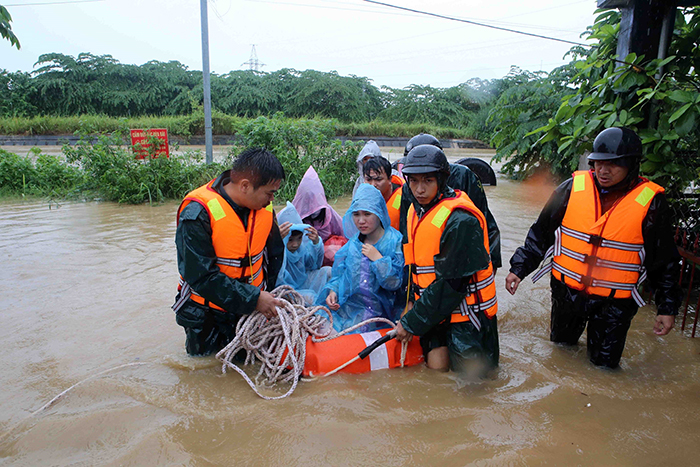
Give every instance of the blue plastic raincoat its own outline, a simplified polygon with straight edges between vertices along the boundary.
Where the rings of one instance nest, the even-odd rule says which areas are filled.
[[[317,297],[317,304],[326,305],[325,300],[330,290],[336,291],[340,308],[336,311],[332,311],[334,328],[338,332],[369,318],[382,317],[395,321],[400,317],[401,309],[395,308],[395,294],[401,285],[404,263],[401,234],[391,226],[386,204],[379,190],[368,184],[362,184],[358,188],[350,206],[343,219],[344,233],[350,240],[337,252],[332,271],[332,278]],[[379,217],[385,233],[374,246],[383,256],[379,259],[373,262],[361,252],[363,243],[360,239],[360,234],[353,220],[354,211],[367,211]],[[353,332],[364,332],[387,327],[380,324],[370,324]]]
[[[310,227],[306,224],[302,224],[301,218],[292,203],[287,202],[287,206],[280,212],[277,218],[280,225],[287,221],[292,223],[290,231],[283,240],[285,247],[283,264],[278,277],[276,286],[289,285],[302,295],[308,304],[313,304],[319,291],[323,288],[330,276],[330,267],[321,267],[324,255],[324,248],[320,238],[315,245],[309,238],[305,229]],[[294,231],[302,232],[302,242],[298,249],[293,252],[286,248],[291,235]]]

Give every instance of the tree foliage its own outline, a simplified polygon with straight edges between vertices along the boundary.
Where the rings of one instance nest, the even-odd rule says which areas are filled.
[[[8,10],[4,6],[0,5],[0,36],[7,40],[14,46],[19,50],[21,48],[19,40],[13,32],[11,26],[12,18]]]
[[[340,75],[336,72],[302,71],[288,68],[269,73],[246,70],[211,76],[212,108],[224,115],[251,118],[262,116],[270,117],[281,111],[290,118],[308,118],[335,119],[344,124],[373,122],[411,124],[470,130],[474,137],[483,137],[491,130],[483,124],[487,113],[503,87],[497,79],[492,81],[475,79],[451,88],[412,85],[402,89],[378,88],[366,77]],[[202,75],[175,61],[167,62],[152,61],[140,66],[120,64],[113,56],[82,53],[76,57],[58,53],[40,55],[33,73],[0,71],[0,116],[13,117],[97,115],[120,117],[183,115],[198,113],[203,101]]]
[[[557,146],[552,142],[536,145],[538,137],[532,134],[533,130],[540,128],[548,122],[551,115],[555,113],[561,102],[562,97],[571,91],[568,84],[571,76],[569,67],[560,67],[550,73],[540,72],[529,72],[513,67],[507,77],[502,80],[500,96],[488,115],[487,124],[493,127],[491,142],[497,149],[495,160],[507,159],[502,170],[509,175],[524,178],[530,175],[545,161],[558,173],[571,173],[572,161],[562,159],[558,157]]]
[[[700,128],[697,123],[700,119],[700,84],[697,73],[700,56],[698,41],[700,34],[700,7],[678,10],[667,59],[661,60],[630,54],[622,60],[615,55],[621,15],[615,11],[601,11],[595,22],[587,31],[588,37],[597,41],[591,48],[573,47],[570,52],[573,58],[568,70],[573,72],[560,105],[550,113],[550,117],[546,123],[523,136],[515,131],[499,140],[499,153],[506,157],[507,148],[515,151],[509,163],[524,172],[535,163],[551,164],[561,176],[566,176],[577,164],[579,156],[591,150],[594,138],[603,129],[615,126],[624,126],[634,129],[642,138],[645,153],[641,169],[644,174],[665,186],[673,193],[678,193],[700,176],[699,168]],[[516,145],[514,139],[524,138],[527,144]],[[662,66],[664,71],[661,76],[656,76]]]
[[[444,89],[427,86],[412,85],[402,89],[395,89],[383,87],[385,93],[386,109],[380,113],[379,118],[387,121],[413,123],[430,123],[450,127],[458,127],[465,126],[468,120],[467,115],[479,109],[479,104],[471,99],[463,87],[458,86]]]

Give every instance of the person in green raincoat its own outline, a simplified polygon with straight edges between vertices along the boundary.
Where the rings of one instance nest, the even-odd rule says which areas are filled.
[[[413,199],[407,222],[407,242],[404,246],[404,255],[411,270],[411,297],[407,311],[397,326],[397,340],[408,341],[419,335],[429,368],[440,370],[475,371],[480,376],[498,365],[499,351],[496,312],[497,304],[484,215],[464,193],[455,191],[446,184],[450,171],[448,160],[442,150],[432,145],[418,145],[409,152],[402,171]]]

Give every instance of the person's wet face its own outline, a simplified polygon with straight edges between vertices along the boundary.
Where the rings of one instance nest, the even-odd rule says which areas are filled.
[[[366,236],[372,234],[381,224],[379,218],[374,214],[370,212],[366,211],[359,210],[353,212],[353,220],[360,233]]]
[[[437,196],[439,187],[436,173],[428,173],[426,174],[406,174],[410,190],[420,205],[424,206],[429,204]]]
[[[373,186],[378,189],[381,193],[386,202],[391,196],[392,192],[391,188],[392,188],[391,180],[387,177],[386,173],[382,171],[378,172],[370,169],[369,173],[364,173],[365,182]]]
[[[596,177],[600,185],[605,188],[611,187],[623,181],[628,174],[629,168],[616,164],[614,160],[609,161],[594,161],[594,169]]]
[[[249,209],[256,210],[265,208],[272,202],[276,193],[279,189],[281,184],[281,180],[276,180],[271,183],[254,188],[246,194],[247,206]]]
[[[303,233],[299,231],[294,231],[290,233],[290,237],[287,243],[287,249],[292,253],[298,250],[302,242]]]

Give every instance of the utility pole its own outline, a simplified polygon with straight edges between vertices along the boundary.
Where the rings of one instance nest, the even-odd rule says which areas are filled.
[[[248,61],[244,62],[241,66],[248,65],[250,70],[258,72],[266,64],[259,62],[257,54],[255,44],[252,44],[252,48],[250,57]]]
[[[207,0],[200,0],[201,10],[202,55],[203,69],[204,114],[205,118],[205,160],[207,164],[213,163],[212,130],[211,101],[210,76],[209,55],[208,28]]]

